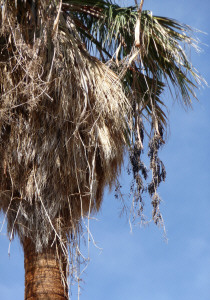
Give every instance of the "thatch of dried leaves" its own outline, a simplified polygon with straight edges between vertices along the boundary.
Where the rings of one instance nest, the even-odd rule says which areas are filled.
[[[112,186],[123,162],[123,155],[125,142],[124,133],[130,107],[118,78],[108,67],[95,58],[91,57],[80,40],[72,20],[64,21],[58,7],[52,5],[47,7],[47,1],[42,1],[39,12],[39,22],[36,27],[27,28],[24,23],[26,17],[18,14],[15,5],[8,1],[0,20],[1,25],[0,36],[4,41],[0,50],[5,60],[0,62],[0,92],[1,96],[0,109],[1,116],[0,121],[1,130],[0,157],[0,186],[1,196],[0,207],[7,216],[9,232],[16,232],[23,242],[26,236],[31,238],[35,243],[37,250],[40,250],[55,238],[63,239],[72,234],[76,235],[81,217],[99,209],[101,204],[104,188],[107,184]],[[58,18],[60,21],[62,30],[58,30]],[[22,22],[17,22],[17,18],[22,18]]]

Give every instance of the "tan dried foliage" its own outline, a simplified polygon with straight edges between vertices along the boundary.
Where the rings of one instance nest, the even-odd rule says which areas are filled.
[[[30,10],[22,4],[22,15],[20,8],[15,6],[16,1],[5,1],[0,18],[0,139],[0,208],[5,212],[8,222],[8,230],[12,235],[16,231],[23,243],[25,237],[30,237],[36,243],[36,249],[40,250],[55,238],[59,241],[69,236],[76,235],[78,231],[81,217],[86,216],[100,208],[104,189],[107,184],[111,187],[120,171],[123,160],[123,156],[126,143],[124,135],[130,107],[118,78],[108,67],[88,53],[77,34],[73,20],[64,20],[59,6],[55,8],[53,1],[40,1],[38,7],[38,13],[39,17],[36,23]]]

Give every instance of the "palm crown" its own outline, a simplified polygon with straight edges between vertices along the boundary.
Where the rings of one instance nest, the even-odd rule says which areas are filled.
[[[197,48],[196,40],[191,37],[192,31],[190,27],[168,18],[153,16],[150,11],[140,11],[137,6],[121,7],[111,1],[78,0],[60,1],[7,1],[1,1],[2,11],[0,17],[0,74],[1,140],[0,151],[1,163],[0,188],[1,192],[0,207],[5,213],[8,221],[8,230],[12,237],[15,231],[23,244],[26,238],[32,239],[38,252],[54,240],[62,245],[68,236],[71,240],[80,230],[81,218],[100,208],[104,187],[115,184],[119,174],[125,152],[129,152],[131,167],[134,179],[132,189],[134,193],[134,201],[140,204],[140,214],[143,208],[142,193],[145,189],[142,178],[146,179],[148,171],[141,160],[146,123],[150,125],[149,144],[150,169],[152,170],[152,181],[148,184],[147,189],[152,199],[153,218],[156,223],[162,222],[159,206],[160,201],[157,191],[160,182],[165,180],[165,168],[158,156],[158,150],[164,142],[164,133],[167,127],[166,103],[161,96],[165,88],[174,89],[176,97],[180,98],[185,106],[190,106],[195,95],[194,90],[203,80],[189,61],[183,49],[185,43]]]

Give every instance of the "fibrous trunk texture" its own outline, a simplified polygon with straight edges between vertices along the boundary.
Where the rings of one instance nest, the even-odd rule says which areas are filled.
[[[62,261],[62,255],[59,254],[55,246],[49,247],[40,253],[36,253],[34,245],[28,238],[24,243],[24,256],[25,278],[25,295],[24,300],[68,300],[68,291],[66,281],[66,265],[65,261]]]

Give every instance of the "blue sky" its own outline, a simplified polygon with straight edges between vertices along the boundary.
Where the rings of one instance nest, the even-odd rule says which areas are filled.
[[[92,221],[91,229],[96,242],[104,250],[100,251],[91,245],[90,252],[91,261],[82,278],[83,280],[80,300],[110,299],[131,300],[210,300],[210,203],[209,198],[210,176],[210,161],[209,157],[210,141],[210,88],[200,89],[197,94],[200,102],[194,102],[194,110],[186,112],[179,104],[170,104],[170,132],[168,140],[161,152],[161,157],[165,164],[167,172],[167,178],[165,183],[161,185],[159,192],[163,200],[161,207],[166,227],[168,242],[166,243],[163,237],[163,232],[152,224],[144,228],[134,227],[132,235],[126,217],[119,217],[121,205],[114,197],[113,193],[106,192],[101,212],[97,216],[98,221]],[[7,238],[3,233],[0,237],[0,298],[6,300],[16,299],[20,300],[24,298],[24,276],[23,253],[17,239],[11,243],[10,258],[7,254],[9,243]],[[192,0],[178,1],[156,0],[145,0],[144,9],[149,9],[155,14],[174,18],[208,33],[210,26],[209,16],[210,6],[209,0],[198,1]],[[192,61],[195,66],[210,84],[210,47],[203,45],[203,52],[199,54],[191,53]],[[210,45],[210,35],[199,34],[200,40],[205,44]],[[72,300],[77,299],[76,288],[73,289]],[[122,177],[122,182],[126,185],[127,179],[125,173]],[[135,1],[118,1],[127,5],[131,4]],[[169,103],[173,102],[169,98]]]

